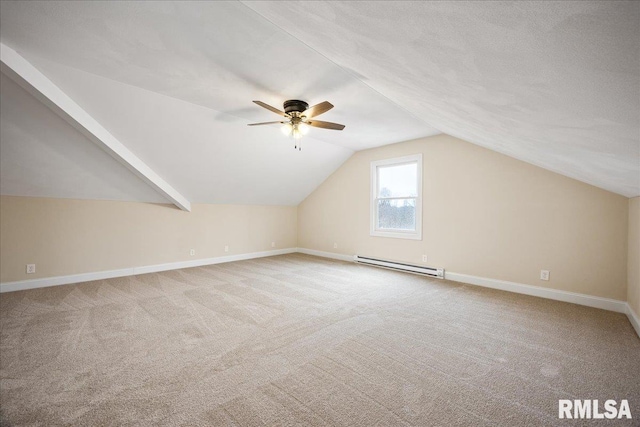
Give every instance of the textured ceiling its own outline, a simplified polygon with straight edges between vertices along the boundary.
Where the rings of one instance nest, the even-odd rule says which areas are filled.
[[[314,2],[311,8],[307,2],[256,2],[244,3],[344,69],[351,71],[375,90],[410,109],[439,130],[525,161],[626,196],[640,196],[640,2],[587,1],[496,2]]]
[[[285,99],[302,99],[312,104],[328,100],[336,106],[323,119],[345,123],[347,127],[344,132],[314,131],[314,137],[344,147],[356,150],[438,132],[376,92],[354,76],[325,58],[242,4],[234,2],[2,2],[1,41],[27,57],[45,59],[212,109],[245,120],[267,121],[278,117],[250,102],[256,98],[280,108]],[[384,119],[390,120],[395,126],[385,125]]]
[[[40,59],[30,59],[37,67],[128,148],[191,202],[198,203],[262,204],[297,205],[352,154],[350,150],[309,137],[304,139],[302,152],[294,150],[292,140],[285,138],[277,127],[262,129],[246,126],[246,120],[223,114],[211,109]]]
[[[423,121],[411,115],[352,75],[238,2],[1,2],[1,33],[3,43],[15,50],[33,64],[162,177],[191,201],[204,203],[297,204],[303,199],[356,150],[439,133]],[[278,116],[253,104],[256,98],[281,108],[283,100],[297,97],[313,104],[328,100],[336,106],[321,119],[346,124],[346,130],[339,132],[312,128],[301,152],[295,152],[292,141],[281,134],[277,126],[248,128],[246,123],[277,120]]]
[[[155,202],[167,202],[159,194],[94,144],[78,131],[2,73],[0,73],[0,194],[39,197],[79,198]]]
[[[31,62],[163,178],[194,203],[298,204],[354,151],[433,134],[441,131],[554,171],[627,196],[640,195],[640,9],[638,3],[597,2],[319,2],[310,3],[275,2],[1,2],[0,7],[0,40]],[[321,118],[347,125],[342,133],[313,128],[300,153],[274,127],[247,128],[246,122],[277,120],[277,116],[250,103],[257,98],[278,107],[287,98],[301,98],[312,104],[329,99],[336,107]],[[23,172],[20,179],[7,180],[4,156],[8,146],[20,146],[23,134],[3,132],[2,194],[19,194],[37,186],[40,195],[62,197],[75,191],[63,159],[31,152],[48,144],[56,133],[41,127],[20,152],[20,161],[41,156],[39,166],[53,177],[41,188],[37,173]],[[90,181],[81,197],[149,200],[156,196],[106,177],[120,174],[122,167],[114,159],[112,168],[102,174],[104,183]],[[19,114],[5,115],[3,92],[2,124],[15,128],[26,127]],[[75,158],[76,168],[82,168],[83,158]],[[78,139],[68,128],[70,141]]]

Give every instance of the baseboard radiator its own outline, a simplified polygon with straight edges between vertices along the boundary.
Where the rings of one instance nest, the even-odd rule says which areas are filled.
[[[413,273],[437,278],[444,279],[444,269],[440,269],[413,265],[389,261],[355,255],[353,260],[357,263],[381,267],[401,271]]]

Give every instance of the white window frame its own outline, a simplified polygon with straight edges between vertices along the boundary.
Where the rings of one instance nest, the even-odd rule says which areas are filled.
[[[379,160],[371,162],[371,177],[370,181],[371,185],[370,222],[370,236],[422,240],[422,154],[416,154],[407,156],[389,159]],[[404,165],[402,164],[417,163],[417,191],[415,217],[416,230],[382,229],[377,227],[378,222],[377,217],[378,203],[379,167]],[[400,197],[395,199],[413,199],[413,197]]]

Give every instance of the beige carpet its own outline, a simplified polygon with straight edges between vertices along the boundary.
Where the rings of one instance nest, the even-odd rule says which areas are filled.
[[[150,426],[271,425],[418,426],[513,426],[562,425],[557,417],[558,399],[629,399],[634,419],[614,425],[639,425],[640,416],[640,341],[625,316],[616,313],[304,255],[290,255],[5,294],[1,294],[0,400],[3,425]]]

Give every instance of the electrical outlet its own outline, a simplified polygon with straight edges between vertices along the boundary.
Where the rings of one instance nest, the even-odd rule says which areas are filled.
[[[427,255],[422,255],[422,261],[423,263],[427,263],[428,261]]]
[[[190,255],[193,256],[195,255],[195,249],[191,249],[190,251]]]
[[[547,270],[541,270],[540,273],[540,279],[546,281],[548,281],[550,276],[550,272]]]
[[[229,252],[229,246],[225,245],[224,248],[224,252]]]
[[[271,242],[271,246],[273,249],[276,245],[275,242]]]
[[[34,274],[36,271],[36,265],[34,264],[27,264],[26,267],[26,274]]]
[[[334,243],[333,246],[334,249],[337,249],[338,248],[338,244],[336,243]]]

